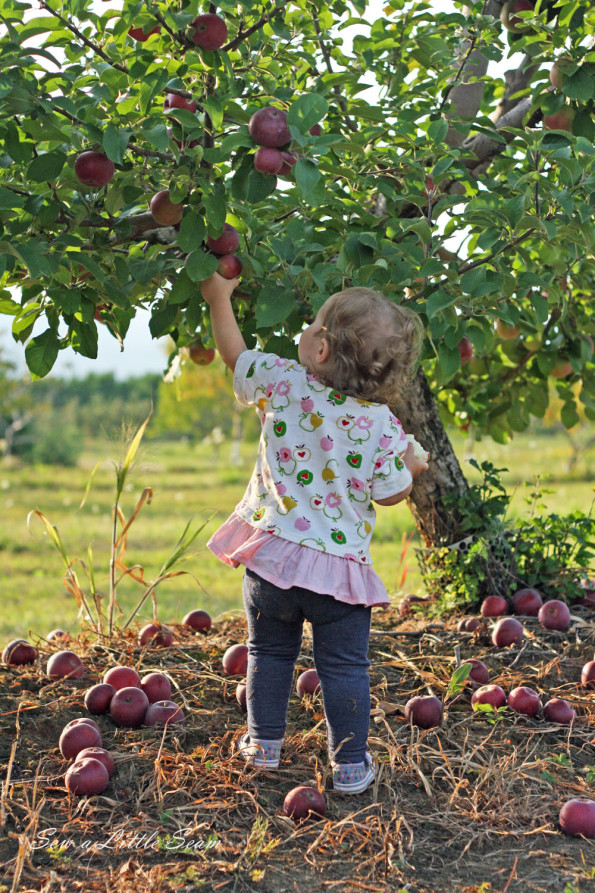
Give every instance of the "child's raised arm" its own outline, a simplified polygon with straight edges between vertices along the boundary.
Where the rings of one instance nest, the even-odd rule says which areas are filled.
[[[204,299],[210,307],[211,324],[216,347],[226,365],[233,371],[238,357],[247,347],[237,323],[231,303],[231,295],[239,283],[238,279],[226,279],[215,272],[201,283],[201,292]]]

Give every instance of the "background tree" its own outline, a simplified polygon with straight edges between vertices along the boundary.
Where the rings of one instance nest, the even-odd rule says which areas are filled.
[[[41,0],[43,14],[24,22],[24,4],[1,0],[3,73],[0,80],[0,198],[3,220],[0,260],[4,290],[0,310],[14,316],[13,335],[22,342],[32,375],[45,376],[62,348],[96,356],[98,323],[122,341],[138,307],[150,307],[152,336],[170,334],[179,349],[199,337],[208,346],[212,338],[198,286],[220,263],[205,241],[220,236],[224,223],[237,228],[244,281],[237,309],[248,344],[289,353],[295,350],[293,337],[329,295],[349,283],[375,287],[417,308],[428,325],[425,355],[413,388],[397,408],[403,422],[432,453],[431,472],[416,481],[411,503],[420,531],[430,546],[456,540],[461,521],[447,496],[467,489],[444,427],[446,423],[481,431],[504,443],[548,409],[548,380],[555,379],[566,427],[576,424],[579,399],[589,420],[595,418],[593,197],[594,9],[576,0],[538,0],[533,4],[487,0],[442,11],[420,0],[388,0],[376,21],[367,22],[365,0],[308,0],[236,3],[229,0],[207,7],[214,28],[200,29],[207,8],[195,1],[125,3],[123,12],[95,10],[87,0]],[[291,150],[277,176],[271,170],[248,127],[254,113],[269,106],[285,112]],[[488,64],[511,58],[506,78],[491,75]],[[350,24],[358,30],[351,51],[344,48],[341,29]],[[80,159],[86,149],[101,155]]]

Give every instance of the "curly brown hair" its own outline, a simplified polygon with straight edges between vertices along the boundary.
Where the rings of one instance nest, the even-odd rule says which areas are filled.
[[[391,301],[384,296],[368,288],[354,287],[335,293],[324,303],[319,314],[323,327],[322,337],[328,340],[331,357],[324,367],[313,370],[322,383],[350,396],[369,401],[390,404],[396,400],[411,379],[418,365],[424,334],[424,329],[420,317],[413,311]]]

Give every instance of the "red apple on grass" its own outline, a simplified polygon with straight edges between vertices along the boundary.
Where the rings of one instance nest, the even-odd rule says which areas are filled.
[[[535,716],[539,711],[541,704],[539,694],[528,686],[519,686],[509,692],[507,703],[510,708],[516,712],[531,717]]]
[[[564,631],[569,628],[571,620],[570,611],[566,603],[556,599],[545,601],[539,610],[538,615],[538,619],[542,627],[546,629]]]
[[[15,639],[8,643],[5,647],[2,653],[2,663],[6,666],[19,666],[34,663],[38,654],[37,649],[25,639]]]
[[[161,26],[158,24],[150,30],[146,31],[141,27],[131,27],[128,32],[129,36],[133,39],[140,42],[145,42],[152,34],[161,32]],[[144,25],[145,29],[151,27],[148,25]]]
[[[147,696],[150,703],[167,700],[171,698],[171,683],[168,677],[164,673],[158,672],[152,672],[141,678],[141,687]]]
[[[292,137],[286,123],[286,112],[275,107],[263,107],[253,114],[249,123],[249,134],[259,146],[270,148],[279,148],[289,143]]]
[[[209,236],[207,239],[207,246],[211,252],[219,256],[233,254],[239,246],[239,234],[236,228],[230,224],[224,223],[221,235],[216,238]]]
[[[119,689],[113,697],[110,704],[110,715],[116,724],[121,727],[132,728],[138,728],[143,724],[146,713],[149,707],[149,701],[147,696],[141,688],[130,686]]]
[[[71,640],[71,637],[68,632],[58,628],[53,630],[47,635],[46,640],[49,643],[58,642],[62,641],[67,642]]]
[[[229,280],[239,277],[242,271],[242,263],[237,256],[233,254],[229,254],[219,258],[217,272],[224,278]]]
[[[544,705],[544,716],[548,721],[563,724],[568,724],[576,718],[576,712],[567,700],[560,698],[553,698]]]
[[[65,784],[69,792],[78,795],[94,795],[102,793],[109,784],[109,774],[105,765],[98,758],[86,757],[72,764],[65,774]]]
[[[309,669],[302,672],[299,676],[296,683],[296,688],[299,695],[309,694],[311,695],[319,691],[321,687],[319,677],[315,669]]]
[[[70,759],[75,757],[84,749],[88,747],[100,747],[102,744],[102,737],[100,732],[90,724],[81,722],[77,724],[68,726],[64,728],[60,736],[59,743],[59,748],[63,757]]]
[[[209,632],[212,626],[212,621],[210,615],[204,610],[198,608],[187,613],[182,620],[182,625],[205,634]]]
[[[481,615],[485,617],[493,617],[507,615],[510,613],[508,602],[503,596],[493,595],[485,598],[482,603],[480,609]]]
[[[185,98],[176,94],[168,93],[163,104],[163,110],[167,111],[170,109],[175,109],[186,110],[192,113],[196,112],[197,106],[196,102]]]
[[[503,618],[497,622],[492,633],[492,642],[496,647],[503,648],[513,645],[518,645],[522,640],[524,633],[523,625],[519,621],[514,618]]]
[[[219,16],[213,13],[204,13],[194,19],[191,26],[193,30],[191,37],[192,42],[202,49],[212,51],[220,49],[226,43],[228,35],[228,30],[225,21]]]
[[[77,156],[74,165],[75,174],[81,183],[87,186],[96,187],[102,187],[108,184],[113,178],[115,171],[115,166],[113,162],[106,157],[103,153],[94,151],[86,151]]]
[[[477,659],[467,659],[462,662],[461,667],[467,664],[471,665],[471,669],[467,679],[472,687],[479,687],[489,683],[489,673],[488,669],[484,663]]]
[[[482,622],[479,618],[475,617],[462,617],[457,626],[457,631],[474,632],[482,627]]]
[[[286,815],[295,820],[306,818],[312,813],[322,817],[326,812],[326,806],[323,794],[318,790],[306,785],[301,785],[290,790],[285,797],[283,805],[283,810]]]
[[[231,646],[227,649],[222,658],[223,672],[227,675],[245,675],[247,671],[248,657],[248,646],[244,644],[239,643]]]
[[[595,689],[595,660],[587,662],[583,667],[581,674],[581,684],[588,689]]]
[[[540,609],[543,603],[542,596],[538,590],[531,588],[525,588],[517,591],[513,597],[513,609],[515,614],[527,616],[537,616]]]
[[[67,678],[71,680],[81,677],[85,672],[85,667],[77,654],[69,650],[62,650],[51,655],[47,663],[46,672],[49,677],[54,678]]]
[[[149,623],[140,630],[138,637],[138,642],[141,647],[149,644],[160,647],[169,647],[173,641],[173,633],[171,629],[164,625],[157,623]]]
[[[458,345],[461,357],[461,363],[464,364],[468,362],[473,356],[473,348],[472,344],[470,340],[466,335],[461,340]]]
[[[178,223],[182,220],[184,208],[183,203],[175,203],[171,201],[169,190],[161,190],[152,197],[150,204],[150,211],[155,221],[161,226],[170,226]]]
[[[117,690],[132,686],[140,688],[141,680],[137,671],[130,667],[120,665],[112,668],[105,672],[103,679],[103,683],[110,684]]]
[[[410,724],[418,726],[423,729],[428,729],[440,725],[442,718],[442,704],[438,698],[434,696],[418,696],[412,698],[406,703],[404,713],[405,718]]]
[[[577,798],[566,802],[562,807],[559,814],[559,822],[562,829],[566,834],[573,836],[583,836],[589,838],[595,838],[595,801],[581,798]]]
[[[108,713],[111,700],[117,689],[113,685],[106,683],[100,683],[91,687],[85,694],[84,702],[89,712],[95,715],[100,715]]]
[[[209,365],[215,359],[216,351],[214,348],[207,348],[200,342],[194,342],[188,346],[188,354],[193,363],[200,365]]]
[[[70,721],[66,725],[63,730],[64,731],[78,725],[83,724],[88,725],[95,729],[97,733],[101,735],[101,731],[99,726],[96,721],[89,717],[79,717],[75,719]]]
[[[493,684],[489,684],[481,687],[474,692],[471,699],[471,704],[474,710],[477,710],[479,704],[490,704],[495,710],[506,705],[506,694],[500,686]]]
[[[239,683],[236,689],[236,700],[243,713],[247,712],[247,687],[245,683]]]
[[[96,746],[86,748],[78,754],[75,762],[79,762],[83,759],[90,757],[99,760],[107,769],[109,777],[111,777],[115,770],[115,764],[111,753],[103,747]]]
[[[163,724],[168,725],[172,723],[180,723],[184,721],[185,717],[181,707],[174,702],[168,699],[164,699],[151,704],[148,708],[145,715],[144,722],[145,726],[153,726],[157,724]]]

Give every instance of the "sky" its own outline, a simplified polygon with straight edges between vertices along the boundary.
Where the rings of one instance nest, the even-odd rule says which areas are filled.
[[[117,379],[124,379],[132,376],[165,372],[171,342],[167,338],[152,340],[148,326],[150,315],[148,311],[139,310],[129,329],[122,352],[118,342],[104,325],[99,325],[98,357],[94,360],[80,356],[69,348],[61,351],[50,375],[64,377],[83,377],[91,373],[112,372]],[[0,316],[0,357],[14,363],[19,374],[27,373],[24,357],[24,346],[15,342],[11,334],[12,317]],[[371,0],[368,5],[367,19],[372,21],[382,14],[383,0]],[[455,8],[450,0],[435,0],[434,7],[441,11]],[[355,28],[343,30],[342,34],[345,44],[359,30]],[[34,334],[38,334],[46,327],[42,325]],[[113,3],[111,8],[117,7],[118,3]],[[40,15],[39,11],[35,9],[35,15]]]

